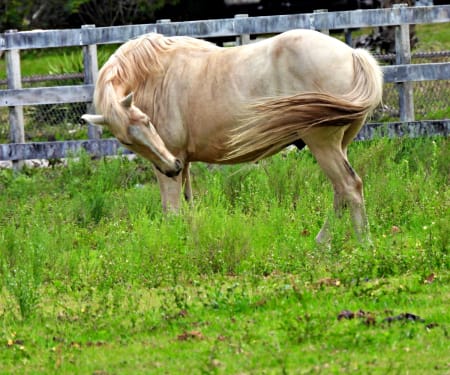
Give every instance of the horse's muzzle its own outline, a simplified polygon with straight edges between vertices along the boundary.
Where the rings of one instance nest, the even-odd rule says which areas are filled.
[[[176,159],[174,164],[174,169],[165,171],[161,171],[158,167],[159,171],[164,174],[168,177],[175,177],[179,175],[183,168],[183,163],[181,160],[177,159]]]

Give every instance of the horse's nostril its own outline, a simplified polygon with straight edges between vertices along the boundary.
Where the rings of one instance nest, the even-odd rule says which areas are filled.
[[[166,172],[161,172],[164,173],[166,176],[171,177],[175,177],[179,175],[183,168],[183,163],[181,160],[177,159],[176,159],[174,163],[174,166],[175,168]]]
[[[178,159],[175,160],[175,165],[177,169],[177,170],[181,170],[183,168],[183,164],[182,161],[181,161]]]

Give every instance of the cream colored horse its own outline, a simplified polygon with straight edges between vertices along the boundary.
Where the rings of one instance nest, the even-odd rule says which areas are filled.
[[[157,34],[147,34],[123,44],[100,70],[94,96],[97,115],[83,115],[84,119],[92,123],[107,126],[122,144],[151,161],[156,169],[164,210],[179,210],[182,189],[187,200],[192,199],[189,171],[189,163],[197,161],[212,163],[237,163],[254,161],[271,155],[292,144],[302,147],[306,144],[333,185],[335,210],[339,214],[344,206],[349,206],[358,237],[365,238],[368,234],[368,226],[363,202],[362,182],[347,160],[347,147],[363,125],[367,116],[381,101],[382,89],[382,72],[373,57],[364,50],[351,48],[338,40],[315,31],[305,30],[292,30],[253,44],[230,48],[222,48],[208,42],[188,37],[167,37]],[[318,242],[330,239],[326,222],[317,237]]]

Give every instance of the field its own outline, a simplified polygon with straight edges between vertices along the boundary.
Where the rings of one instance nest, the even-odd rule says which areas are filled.
[[[55,162],[51,168],[26,170],[16,175],[10,170],[0,170],[0,374],[311,374],[450,374],[450,359],[448,355],[450,322],[449,193],[449,141],[445,138],[377,140],[352,144],[349,158],[365,183],[365,193],[374,246],[362,246],[355,241],[348,218],[333,223],[334,240],[329,247],[318,247],[313,240],[325,217],[331,215],[332,189],[308,151],[283,153],[257,164],[218,168],[196,163],[193,169],[195,207],[185,207],[182,215],[162,217],[158,191],[149,162],[129,159],[90,160],[85,154],[69,161],[67,167]]]
[[[450,215],[450,150],[448,138],[383,140],[355,143],[350,148],[350,161],[363,179],[373,245],[364,247],[355,240],[348,217],[333,222],[334,239],[330,246],[318,247],[313,239],[327,216],[332,217],[332,190],[308,150],[280,154],[259,163],[220,168],[197,163],[193,168],[194,207],[184,207],[182,215],[165,217],[161,214],[159,193],[150,163],[140,159],[111,158],[93,161],[84,153],[64,165],[54,159],[48,169],[26,169],[20,173],[0,169],[0,374],[419,374],[449,374],[450,286],[449,229]],[[64,65],[60,50],[23,52],[22,75],[47,74],[50,66]],[[419,50],[449,50],[448,25],[418,25]],[[7,128],[0,125],[0,138],[7,140]],[[0,79],[5,77],[4,61],[0,59]],[[40,129],[29,128],[27,134],[39,133]],[[431,117],[442,118],[441,111]]]

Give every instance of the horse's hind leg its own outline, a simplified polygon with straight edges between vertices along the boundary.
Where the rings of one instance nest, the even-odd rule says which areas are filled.
[[[341,145],[344,153],[345,157],[347,157],[347,149],[349,145],[357,135],[364,124],[366,120],[367,116],[365,116],[365,117],[352,123],[346,130],[344,133]]]
[[[341,215],[343,208],[348,206],[350,210],[355,230],[357,235],[360,240],[364,240],[368,239],[368,225],[364,205],[364,201],[362,192],[363,186],[361,179],[352,168],[342,148],[342,142],[344,129],[336,130],[336,128],[323,128],[320,130],[313,131],[304,139],[320,166],[332,183],[334,190],[334,207],[337,217]],[[319,242],[326,242],[330,239],[329,228],[329,222],[327,221],[322,228],[316,239]]]
[[[360,239],[370,243],[369,225],[365,209],[362,185],[363,187],[362,181],[353,169],[348,161],[347,154],[347,150],[349,145],[357,135],[364,124],[366,122],[367,116],[352,123],[345,132],[343,138],[341,145],[344,156],[349,168],[351,169],[359,181],[361,181],[361,201],[360,210],[351,210],[352,219],[354,223],[356,229],[356,233],[359,235]]]

